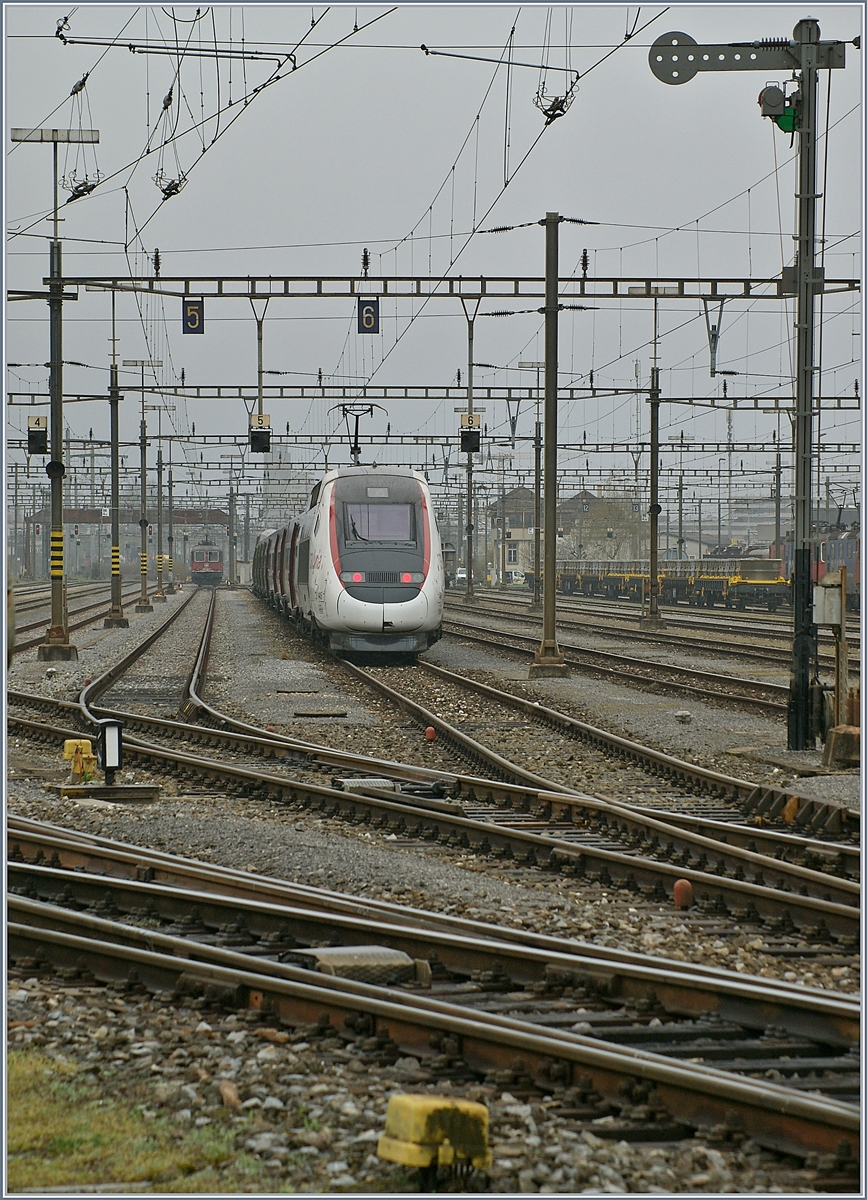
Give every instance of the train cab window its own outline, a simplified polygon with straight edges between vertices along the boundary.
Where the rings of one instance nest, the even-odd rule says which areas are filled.
[[[193,552],[193,562],[205,562],[205,551],[197,550]]]
[[[412,504],[388,503],[348,503],[344,503],[344,539],[346,545],[366,543],[416,544],[415,509]]]
[[[208,562],[220,562],[220,551],[208,551]]]

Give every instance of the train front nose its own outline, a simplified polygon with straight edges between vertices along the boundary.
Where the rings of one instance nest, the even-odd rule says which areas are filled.
[[[337,612],[339,619],[349,628],[362,632],[411,631],[422,627],[428,615],[428,599],[415,587],[364,585],[349,585],[338,596]]]

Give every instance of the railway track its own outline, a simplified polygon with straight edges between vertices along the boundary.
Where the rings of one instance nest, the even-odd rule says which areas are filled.
[[[631,658],[615,653],[574,646],[560,641],[560,648],[568,665],[588,673],[603,674],[654,691],[669,691],[781,715],[786,714],[788,690],[786,686],[680,667],[641,658]],[[464,640],[491,646],[501,646],[522,657],[532,658],[538,649],[538,637],[488,627],[482,634],[475,625],[450,619],[443,622],[444,631]]]
[[[78,706],[10,693],[10,704],[38,704],[76,719],[78,728],[52,726],[10,712],[11,729],[55,741],[78,734],[84,715],[100,716],[112,711],[134,726],[144,724],[150,733],[223,742],[224,755],[205,758],[126,734],[127,754],[178,774],[215,781],[221,787],[278,798],[286,805],[312,808],[354,822],[372,823],[397,834],[470,848],[477,853],[543,865],[659,899],[666,897],[677,878],[690,879],[699,905],[722,915],[731,909],[738,919],[765,921],[782,933],[796,930],[823,943],[855,944],[858,926],[856,881],[706,837],[687,824],[671,824],[664,813],[653,816],[574,793],[534,776],[518,783],[424,771],[332,751],[232,722],[203,704],[197,690],[210,643],[205,632],[191,680],[190,704],[227,729],[211,730],[97,707],[95,699],[158,634],[157,630],[144,645],[86,688]],[[407,795],[376,784],[357,785],[358,775],[386,766],[414,788]],[[292,762],[342,768],[347,776],[333,787],[303,779]],[[262,754],[288,757],[291,773],[264,773],[249,757]],[[855,859],[843,849],[834,864],[844,877]],[[520,770],[500,758],[497,774]],[[438,722],[448,738],[466,736]],[[473,753],[490,753],[474,742]],[[437,719],[421,711],[421,720]]]
[[[737,634],[765,638],[772,637],[788,642],[791,638],[792,611],[779,616],[771,616],[766,612],[757,612],[752,610],[738,611],[736,616],[725,617],[719,612],[665,603],[660,605],[660,613],[667,626],[686,630],[695,629],[728,635]],[[558,593],[556,599],[557,610],[565,614],[575,614],[603,621],[635,620],[641,613],[641,606],[633,602],[622,602],[600,597],[595,600]],[[526,609],[531,612],[532,597],[521,592],[484,589],[475,593],[476,603],[500,604],[510,609]],[[850,614],[847,620],[847,637],[856,645],[860,644],[860,622]],[[454,591],[446,600],[458,604],[463,604],[463,595]],[[819,635],[822,641],[832,642],[831,636],[823,632]]]
[[[14,649],[15,654],[38,647],[45,639],[46,618],[24,624],[16,624],[16,643]],[[69,611],[69,617],[74,619],[69,622],[68,627],[71,631],[84,628],[104,616],[108,616],[110,611],[105,608],[106,601],[103,594],[99,600],[75,608]],[[123,595],[123,600],[128,602],[140,595],[140,588],[130,590]],[[43,632],[38,637],[23,641],[20,635],[38,629]],[[93,610],[101,610],[95,614]]]
[[[51,588],[49,584],[43,585],[13,585],[17,612],[21,614],[42,609],[50,609],[51,603]],[[80,599],[90,595],[100,595],[104,598],[111,585],[107,582],[85,584],[67,584],[67,596]]]
[[[135,979],[164,996],[191,990],[221,995],[226,1003],[257,1010],[288,1025],[313,1022],[351,1044],[416,1055],[442,1077],[484,1078],[512,1088],[554,1090],[593,1119],[612,1116],[610,1136],[680,1137],[704,1123],[741,1127],[762,1144],[793,1154],[858,1152],[858,1005],[851,998],[659,961],[497,927],[472,928],[471,923],[247,875],[17,820],[9,831],[19,849],[10,861],[9,949],[13,962],[87,972],[100,982]],[[387,952],[371,956],[371,943]]]
[[[766,663],[771,667],[787,670],[791,667],[791,632],[787,629],[744,626],[740,619],[736,625],[702,619],[692,621],[679,617],[670,620],[668,610],[662,613],[667,628],[653,630],[636,626],[637,610],[626,608],[622,613],[612,614],[596,605],[581,606],[557,596],[557,626],[563,635],[573,631],[585,635],[590,631],[598,636],[614,635],[619,640],[649,645],[668,646],[682,654],[688,650],[717,657],[724,646],[725,658]],[[535,629],[541,627],[541,618],[524,599],[509,600],[477,593],[477,600],[470,608],[463,602],[450,597],[446,602],[446,612],[464,617],[470,612],[508,617],[513,623],[516,616]],[[860,652],[860,636],[854,631],[847,633],[853,658],[850,672],[855,678],[860,668],[855,657]],[[823,669],[832,670],[834,665],[833,654],[822,651],[818,661]],[[744,635],[760,639],[755,644],[742,640]],[[780,639],[782,644],[777,647],[769,644],[769,639]],[[684,631],[674,633],[673,626]]]

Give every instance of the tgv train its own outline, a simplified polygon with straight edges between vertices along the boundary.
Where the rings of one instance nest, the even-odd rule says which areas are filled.
[[[313,489],[309,510],[279,530],[263,533],[256,543],[253,560],[253,591],[334,650],[358,653],[419,653],[441,638],[444,580],[441,546],[425,476],[403,467],[344,467],[328,472]]]

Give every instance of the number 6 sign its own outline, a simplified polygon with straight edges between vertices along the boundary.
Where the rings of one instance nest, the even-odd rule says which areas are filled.
[[[359,297],[358,306],[358,333],[364,333],[375,334],[379,333],[379,297],[368,297]]]

